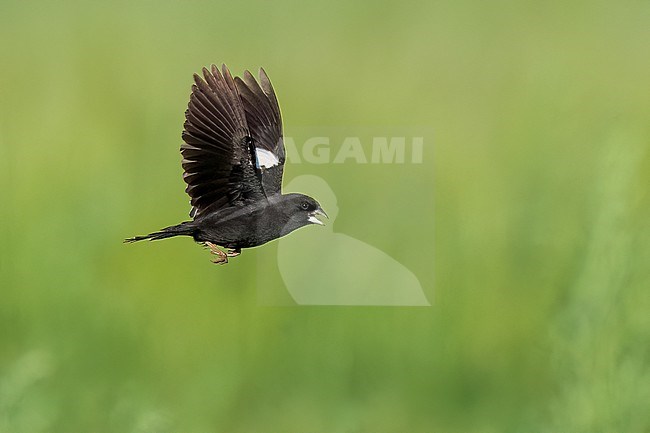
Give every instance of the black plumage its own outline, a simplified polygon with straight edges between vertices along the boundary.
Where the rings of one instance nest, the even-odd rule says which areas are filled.
[[[258,83],[249,71],[244,71],[243,78],[233,77],[225,65],[220,69],[213,65],[211,69],[203,68],[203,77],[195,74],[182,135],[184,142],[181,146],[183,176],[192,207],[190,213],[192,219],[147,235],[130,238],[125,241],[156,240],[181,235],[190,236],[207,246],[218,256],[214,263],[228,263],[228,257],[238,255],[242,248],[255,247],[285,235],[303,226],[322,223],[316,216],[327,216],[315,199],[302,194],[282,194],[281,187],[285,157],[281,116],[275,92],[264,70],[260,69]],[[230,249],[225,252],[218,247]]]

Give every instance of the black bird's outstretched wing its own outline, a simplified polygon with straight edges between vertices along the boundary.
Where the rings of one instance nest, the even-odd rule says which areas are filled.
[[[283,142],[282,121],[278,102],[274,91],[266,72],[260,67],[259,76],[259,84],[248,70],[243,73],[243,80],[236,76],[235,81],[245,110],[247,122],[255,146],[256,168],[259,171],[265,193],[269,195],[281,192],[281,185],[285,160],[285,151]]]
[[[247,115],[235,81],[224,64],[220,70],[213,64],[210,70],[203,68],[203,78],[195,74],[182,137],[184,142],[181,146],[183,176],[187,186],[186,191],[190,197],[192,208],[190,216],[195,217],[224,207],[242,204],[263,199],[266,195],[262,187],[261,172],[258,167],[254,141],[247,120]]]

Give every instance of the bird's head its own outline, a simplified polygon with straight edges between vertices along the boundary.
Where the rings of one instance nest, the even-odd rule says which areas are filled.
[[[322,217],[329,218],[316,200],[306,195],[300,194],[288,194],[283,196],[282,205],[285,214],[288,218],[288,222],[283,230],[283,234],[288,233],[298,228],[311,224],[325,225],[318,217]]]

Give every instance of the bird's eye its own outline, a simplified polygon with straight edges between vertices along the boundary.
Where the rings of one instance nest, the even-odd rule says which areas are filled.
[[[308,210],[309,208],[309,204],[307,202],[303,202],[302,204],[301,202],[301,208],[304,210]]]

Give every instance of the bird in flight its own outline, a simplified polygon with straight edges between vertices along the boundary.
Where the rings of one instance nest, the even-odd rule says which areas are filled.
[[[265,71],[260,68],[258,82],[249,71],[244,71],[243,78],[233,77],[225,65],[220,69],[213,64],[210,69],[203,68],[203,77],[195,74],[182,135],[183,143],[181,148],[183,175],[192,208],[190,212],[191,221],[186,221],[143,236],[137,236],[124,240],[129,243],[144,240],[157,240],[177,236],[191,236],[195,241],[208,247],[215,256],[214,263],[227,264],[229,258],[240,254],[242,248],[256,247],[283,236],[306,225],[324,223],[317,217],[328,217],[316,200],[306,195],[296,193],[282,194],[281,188],[285,156],[281,116],[276,95]]]

